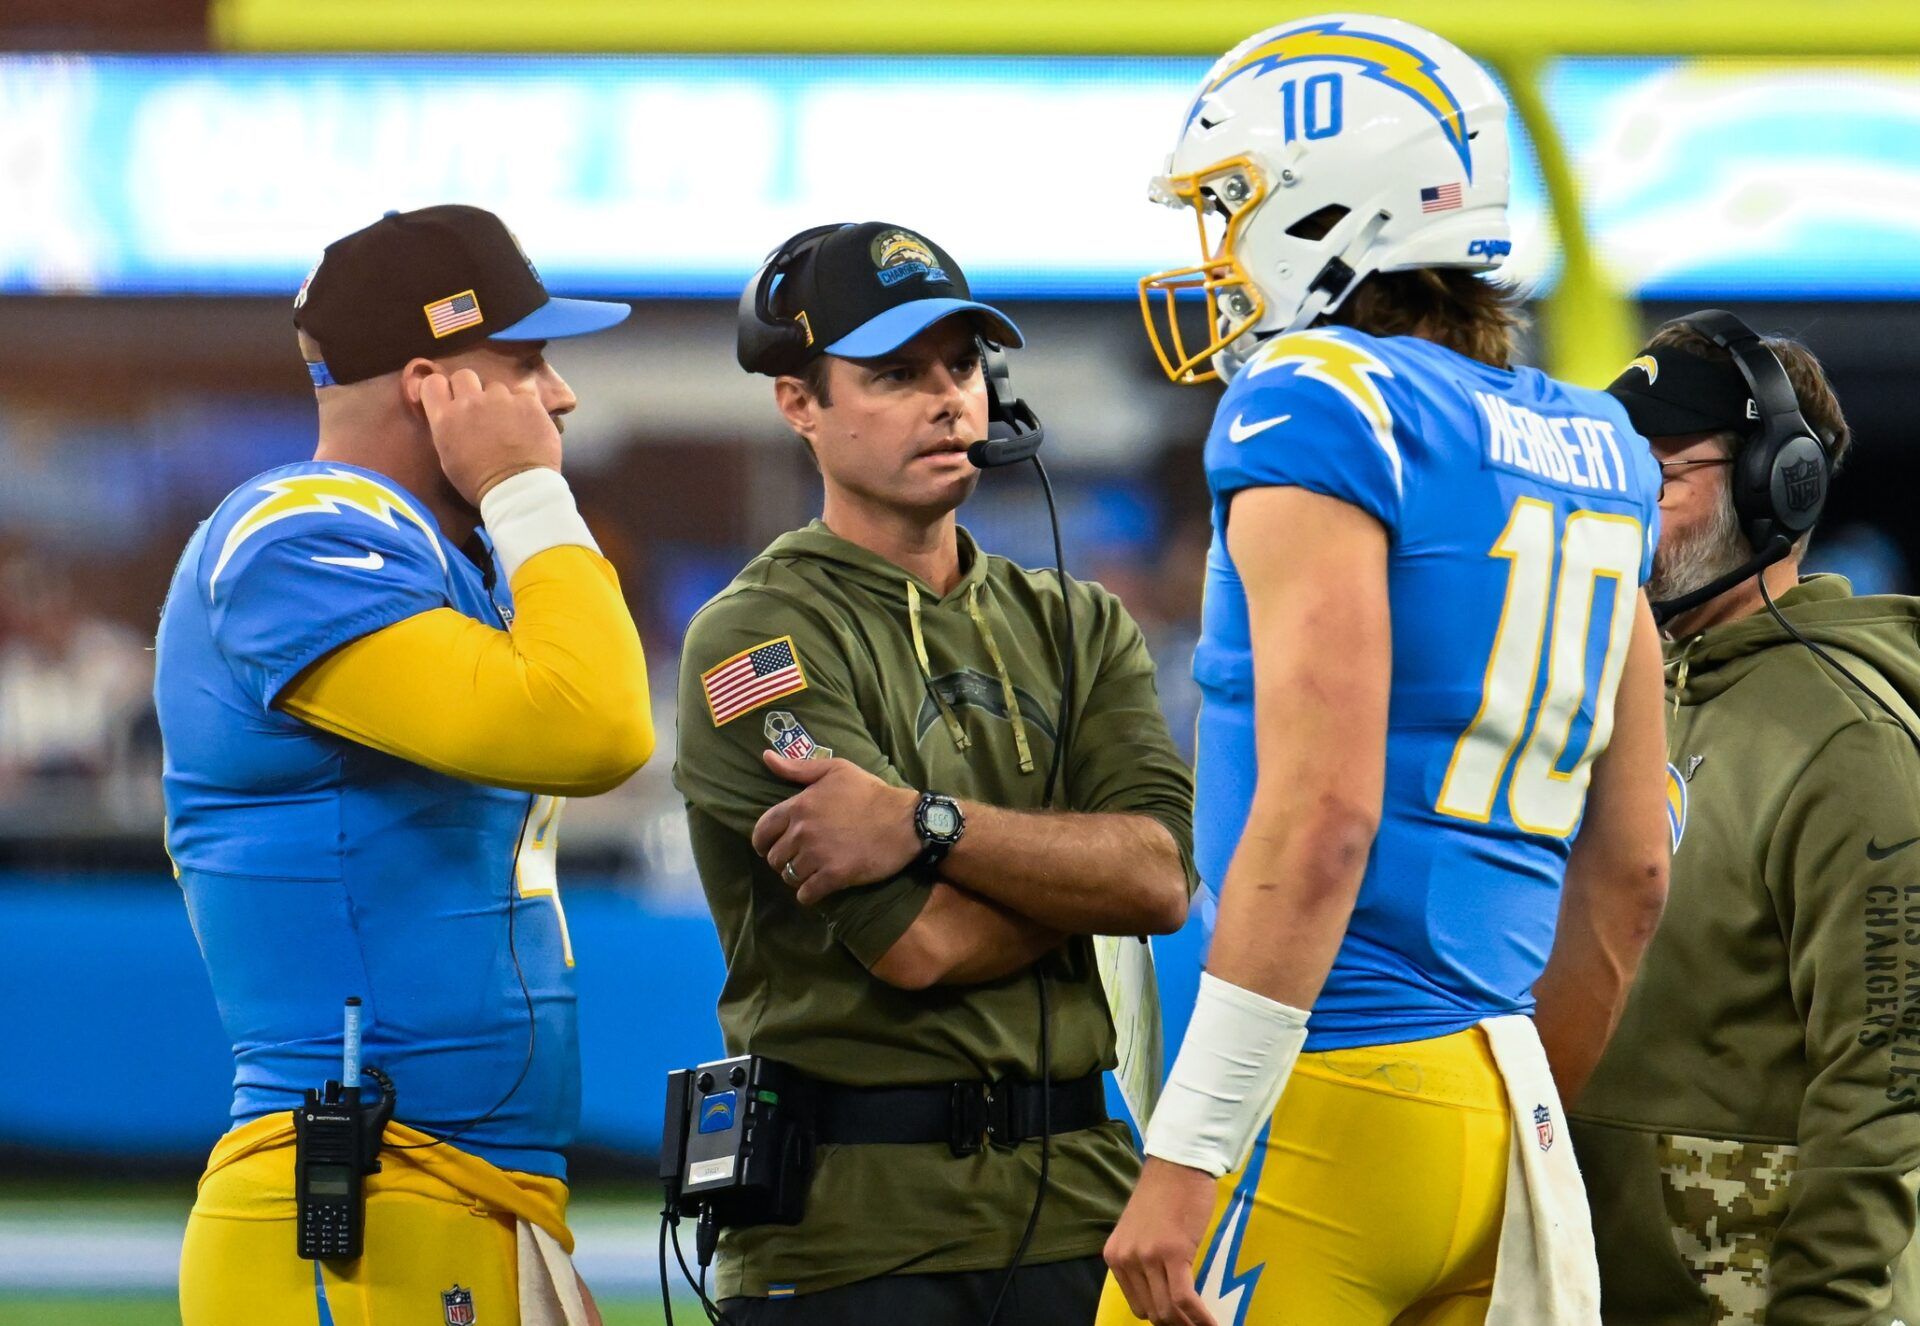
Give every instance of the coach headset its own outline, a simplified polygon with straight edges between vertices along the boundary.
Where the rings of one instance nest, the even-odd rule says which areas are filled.
[[[1778,358],[1743,320],[1726,310],[1712,309],[1696,313],[1680,321],[1726,350],[1747,385],[1760,428],[1733,456],[1730,479],[1735,513],[1753,555],[1748,563],[1691,593],[1652,606],[1661,625],[1786,557],[1796,542],[1816,525],[1824,507],[1834,467],[1828,448],[1809,425],[1799,407],[1797,395]]]
[[[1920,736],[1904,716],[1825,649],[1800,632],[1778,609],[1762,572],[1788,555],[1796,542],[1815,526],[1824,508],[1834,469],[1831,453],[1801,412],[1796,392],[1778,357],[1742,319],[1725,310],[1709,309],[1679,320],[1726,350],[1748,386],[1760,427],[1733,458],[1730,473],[1736,519],[1754,555],[1746,563],[1690,594],[1651,605],[1660,625],[1715,597],[1752,575],[1757,578],[1764,605],[1781,628],[1874,702],[1920,747]]]
[[[1062,692],[1055,724],[1056,739],[1043,794],[1043,809],[1053,805],[1064,756],[1070,742],[1073,697],[1077,687],[1073,601],[1066,587],[1060,526],[1050,481],[1038,454],[1045,430],[1030,407],[1013,393],[1007,357],[1001,345],[977,337],[988,391],[988,437],[970,443],[966,456],[977,469],[993,469],[1031,460],[1045,495],[1063,604]],[[806,366],[815,337],[804,316],[782,317],[773,306],[779,281],[845,223],[815,226],[794,236],[773,251],[744,288],[738,307],[736,353],[739,364],[749,372],[774,375],[797,374]],[[985,1322],[992,1326],[1032,1241],[1049,1183],[1051,1136],[1049,1001],[1044,971],[1033,967],[1040,1013],[1039,1062],[1042,1104],[1041,1156],[1035,1197],[1026,1225]],[[666,1237],[671,1224],[675,1253],[684,1274],[689,1270],[679,1252],[676,1213],[664,1212],[660,1261],[662,1291],[670,1323],[672,1306],[666,1299]],[[710,1321],[725,1321],[724,1313],[707,1298],[704,1285],[707,1249],[703,1242],[699,1283],[687,1274]]]

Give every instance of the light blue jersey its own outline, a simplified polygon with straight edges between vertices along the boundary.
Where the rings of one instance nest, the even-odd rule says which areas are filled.
[[[1532,1011],[1532,991],[1552,944],[1566,862],[1583,813],[1592,762],[1607,745],[1639,588],[1650,574],[1661,476],[1648,448],[1610,396],[1558,382],[1533,369],[1497,370],[1425,341],[1326,328],[1274,338],[1239,372],[1222,398],[1205,452],[1215,524],[1194,673],[1203,693],[1196,773],[1196,857],[1204,880],[1219,889],[1245,825],[1258,773],[1246,594],[1223,537],[1233,495],[1247,488],[1290,484],[1337,498],[1371,513],[1388,531],[1392,668],[1383,816],[1348,931],[1310,1020],[1309,1051],[1415,1040],[1451,1034],[1490,1016]]]
[[[507,1168],[560,1177],[578,1115],[578,1064],[572,963],[553,879],[555,799],[475,785],[322,732],[275,708],[276,698],[302,670],[339,646],[420,613],[447,607],[499,629],[511,618],[511,599],[482,540],[483,567],[448,542],[423,504],[381,474],[336,464],[304,463],[273,470],[239,487],[193,536],[176,571],[158,631],[156,698],[164,742],[168,842],[236,1060],[234,1122],[297,1106],[302,1092],[340,1074],[343,1000],[354,994],[364,1000],[364,1062],[385,1069],[397,1084],[400,1120],[435,1133],[459,1132],[458,1147]],[[471,1125],[511,1093],[489,1120]]]

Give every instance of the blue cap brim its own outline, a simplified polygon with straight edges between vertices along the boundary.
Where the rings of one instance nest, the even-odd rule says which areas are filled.
[[[872,359],[891,353],[943,318],[961,313],[974,314],[982,324],[981,329],[991,340],[1016,349],[1025,343],[1019,329],[1005,314],[989,305],[975,301],[947,298],[915,300],[896,306],[877,315],[838,340],[824,347],[825,353],[850,359]]]
[[[553,297],[548,302],[517,322],[490,335],[489,340],[527,341],[561,339],[594,333],[613,327],[626,319],[632,311],[629,305],[622,303]]]

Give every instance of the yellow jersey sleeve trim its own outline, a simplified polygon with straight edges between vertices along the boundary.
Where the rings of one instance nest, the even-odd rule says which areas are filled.
[[[447,607],[421,613],[348,643],[313,665],[282,692],[278,707],[317,728],[448,775],[479,783],[550,795],[594,795],[619,785],[647,760],[655,744],[643,650],[611,565],[597,551],[570,545],[546,549],[523,564],[512,579],[516,613],[510,630],[499,630]]]

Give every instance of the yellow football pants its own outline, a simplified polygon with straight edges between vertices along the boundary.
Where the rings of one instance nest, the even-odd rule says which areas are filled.
[[[382,1153],[382,1171],[365,1179],[366,1211],[364,1254],[352,1262],[313,1262],[296,1257],[293,1134],[289,1115],[280,1114],[245,1124],[222,1139],[211,1157],[187,1225],[180,1270],[180,1304],[183,1326],[253,1326],[301,1323],[316,1326],[437,1326],[464,1319],[480,1326],[518,1326],[517,1222],[522,1219],[543,1226],[571,1252],[572,1240],[564,1224],[567,1189],[560,1180],[506,1171],[448,1145]],[[402,1125],[388,1125],[387,1142],[417,1145],[432,1139]]]
[[[1220,1326],[1480,1326],[1487,1311],[1503,1212],[1513,1125],[1502,1080],[1483,1032],[1476,1028],[1433,1040],[1302,1055],[1244,1168],[1219,1180],[1214,1213],[1195,1262],[1196,1282]],[[1110,1275],[1099,1307],[1098,1326],[1119,1326],[1137,1321]]]

